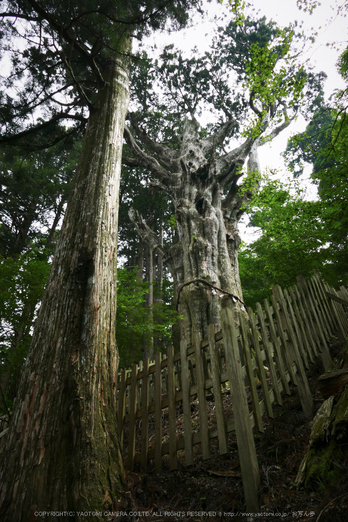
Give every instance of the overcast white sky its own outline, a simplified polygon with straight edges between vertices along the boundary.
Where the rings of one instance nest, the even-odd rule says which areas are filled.
[[[323,0],[314,10],[312,15],[298,9],[296,0],[253,0],[248,10],[275,21],[281,26],[285,26],[292,22],[296,21],[302,24],[302,28],[307,36],[317,33],[315,43],[307,46],[306,51],[301,58],[303,62],[308,60],[316,72],[324,71],[328,77],[325,87],[325,92],[327,99],[335,89],[343,88],[344,84],[342,79],[337,72],[336,65],[339,56],[347,45],[348,38],[347,19],[348,10],[347,8],[348,0]],[[156,36],[156,44],[160,47],[172,43],[188,52],[197,45],[201,51],[208,50],[215,23],[213,19],[215,15],[220,16],[228,11],[228,1],[224,0],[222,5],[213,0],[207,7],[209,16],[203,21],[199,17],[193,27],[182,32],[164,36],[163,38]],[[286,170],[281,154],[285,150],[288,138],[292,135],[304,130],[307,123],[300,118],[294,122],[271,143],[259,149],[260,162],[262,170],[269,169],[277,169],[286,175]],[[310,169],[301,178],[301,184],[307,187],[307,198],[314,198],[316,190],[309,181]],[[248,241],[252,240],[251,230],[241,223],[241,231],[242,239]]]
[[[348,4],[348,0],[322,0],[322,4],[315,9],[312,15],[298,9],[296,0],[252,0],[252,7],[247,11],[253,11],[272,20],[283,26],[295,21],[301,22],[307,36],[317,31],[316,42],[307,48],[307,52],[303,55],[302,60],[309,60],[317,72],[324,71],[329,76],[326,85],[326,93],[327,97],[332,93],[334,89],[343,87],[343,82],[336,70],[336,63],[339,55],[348,43],[347,19],[343,15],[348,12],[343,6]],[[157,32],[155,37],[156,43],[159,47],[172,43],[184,49],[189,53],[192,48],[197,45],[201,51],[208,49],[213,31],[216,24],[213,20],[214,15],[219,16],[228,12],[228,1],[224,0],[222,5],[213,0],[211,3],[207,3],[208,17],[204,20],[198,17],[194,27],[181,32],[159,37]],[[280,152],[284,151],[289,136],[303,130],[307,124],[302,120],[295,122],[275,140],[270,145],[266,145],[260,149],[260,159],[262,168],[283,168],[283,162],[280,156]],[[336,43],[334,49],[326,45]]]
[[[347,4],[347,0],[340,2],[336,0],[331,1],[325,0],[314,10],[312,15],[299,10],[296,4],[296,0],[281,1],[277,0],[254,0],[253,5],[263,14],[272,19],[281,25],[285,25],[294,20],[302,22],[306,35],[316,31],[318,32],[315,43],[308,48],[302,59],[308,60],[317,72],[324,71],[328,76],[325,87],[327,98],[335,89],[344,87],[343,80],[337,72],[336,65],[339,55],[344,49],[348,41],[347,20],[343,15],[348,12],[339,8]],[[281,134],[267,150],[260,150],[260,158],[263,166],[278,167],[278,158],[274,155],[275,150],[285,150],[288,136],[304,129],[306,124],[302,119],[290,126],[288,131]],[[341,14],[336,13],[341,10]],[[335,44],[333,46],[326,44]]]
[[[311,15],[297,8],[297,0],[245,0],[250,4],[247,10],[247,14],[251,12],[259,17],[264,16],[282,26],[286,26],[295,21],[302,24],[302,28],[308,37],[317,33],[315,43],[308,45],[301,59],[304,63],[307,59],[316,72],[324,71],[328,77],[325,86],[325,92],[327,99],[337,89],[344,88],[344,83],[337,71],[336,64],[339,56],[347,46],[348,38],[348,27],[346,15],[348,15],[348,0],[321,0],[321,4],[317,6]],[[197,16],[192,27],[178,33],[160,35],[157,33],[149,39],[149,44],[155,44],[160,48],[172,43],[184,50],[189,54],[192,48],[196,46],[203,52],[209,48],[214,29],[217,23],[214,19],[230,13],[228,0],[225,0],[220,4],[213,0],[205,5],[209,16],[203,19]],[[280,177],[289,177],[281,153],[285,150],[288,138],[292,135],[304,131],[307,124],[303,118],[298,118],[272,142],[259,149],[260,166],[263,172],[267,169],[278,170]],[[307,198],[313,200],[316,196],[316,188],[310,181],[310,168],[307,168],[300,179],[301,186],[306,189]],[[241,235],[243,241],[249,242],[256,238],[255,230],[245,227],[249,217],[245,216],[239,226]]]

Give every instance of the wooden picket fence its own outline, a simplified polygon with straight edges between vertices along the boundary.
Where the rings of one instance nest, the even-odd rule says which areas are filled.
[[[313,400],[305,370],[320,357],[325,370],[330,366],[329,340],[335,337],[342,340],[348,336],[348,290],[342,287],[338,292],[326,285],[317,273],[308,280],[298,277],[296,286],[283,291],[278,285],[272,289],[271,303],[266,299],[263,307],[258,302],[256,314],[250,307],[247,313],[222,315],[223,330],[216,333],[213,324],[208,327],[208,337],[202,341],[196,335],[192,347],[181,341],[180,352],[174,353],[173,348],[169,348],[166,357],[157,352],[154,363],[147,359],[120,373],[117,388],[117,409],[119,434],[126,467],[133,470],[136,464],[145,471],[149,461],[153,460],[156,472],[160,472],[163,458],[166,454],[170,469],[176,469],[178,465],[178,452],[184,452],[186,466],[193,463],[194,449],[200,451],[203,460],[210,458],[210,440],[217,438],[220,455],[228,452],[227,434],[236,431],[238,448],[243,475],[243,458],[250,474],[250,455],[252,442],[243,434],[255,426],[259,432],[263,432],[263,415],[274,416],[273,403],[282,405],[282,394],[290,394],[289,383],[296,385],[304,414],[309,417],[314,413]],[[244,472],[243,482],[245,492],[248,485],[244,480],[248,473]],[[253,488],[257,489],[257,471]],[[238,387],[238,378],[242,383],[242,389]]]

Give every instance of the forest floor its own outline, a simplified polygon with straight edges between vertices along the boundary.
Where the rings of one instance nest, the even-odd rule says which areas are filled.
[[[219,455],[217,440],[211,440],[211,456],[209,460],[202,461],[198,446],[193,465],[186,468],[183,455],[179,456],[178,470],[170,471],[167,461],[163,459],[162,473],[157,476],[150,466],[146,473],[136,471],[126,473],[127,486],[117,507],[120,512],[128,513],[115,518],[119,521],[145,522],[205,521],[246,520],[258,522],[267,519],[272,521],[289,520],[324,522],[348,521],[348,467],[345,474],[345,479],[339,484],[324,487],[319,479],[312,485],[311,489],[297,488],[295,483],[300,464],[307,451],[311,430],[311,422],[307,421],[302,411],[296,388],[292,387],[290,396],[284,396],[282,406],[274,405],[274,419],[264,416],[264,434],[254,431],[254,435],[261,477],[260,500],[261,509],[259,514],[247,515],[246,510],[236,440],[235,435],[230,435],[228,441],[230,452],[225,455]],[[324,372],[320,363],[310,368],[308,375],[314,401],[318,409],[323,401],[318,391],[317,378]],[[339,346],[335,345],[332,351],[339,352]]]

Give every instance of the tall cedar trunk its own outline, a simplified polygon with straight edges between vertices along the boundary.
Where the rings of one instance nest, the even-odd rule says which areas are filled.
[[[115,392],[118,358],[115,341],[116,295],[116,262],[118,205],[123,129],[128,106],[128,64],[126,58],[116,63],[110,63],[104,72],[107,83],[100,93],[96,107],[91,113],[78,168],[56,251],[51,272],[36,325],[31,347],[22,378],[3,454],[6,459],[2,464],[2,478],[0,519],[7,522],[33,520],[35,511],[64,511],[101,510],[111,506],[120,491],[123,473],[117,434],[115,400]],[[76,514],[74,518],[61,516],[60,520],[85,520]],[[45,521],[54,520],[53,516],[47,515]]]

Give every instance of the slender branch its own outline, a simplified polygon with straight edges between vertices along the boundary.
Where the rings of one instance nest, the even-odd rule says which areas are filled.
[[[222,298],[226,296],[230,296],[235,301],[237,300],[246,308],[245,304],[239,297],[234,294],[233,294],[226,290],[221,289],[221,288],[216,286],[205,280],[200,278],[195,278],[195,279],[188,281],[181,285],[178,292],[176,304],[176,309],[178,310],[179,303],[180,299],[180,294],[184,287],[190,285],[194,283],[201,283],[206,285],[212,288],[218,292],[220,297]]]
[[[283,111],[284,117],[284,122],[279,125],[272,130],[270,134],[266,136],[261,138],[257,146],[261,146],[271,141],[277,136],[286,128],[290,125],[291,122],[295,119],[296,115],[290,118],[287,113],[286,109],[285,107]]]
[[[339,120],[340,115],[343,114],[340,120],[340,125],[337,133],[336,134],[334,141],[330,144],[330,147],[327,155],[328,155],[332,154],[330,153],[335,151],[335,145],[340,135],[342,129],[344,125],[346,116],[347,116],[346,109],[347,111],[347,107],[345,107],[340,110],[341,111],[337,111],[336,117],[333,123],[331,131],[332,136],[332,132],[336,125]]]
[[[17,18],[25,20],[29,22],[40,22],[42,18],[38,17],[34,17],[22,14],[23,13],[8,11],[6,12],[2,12],[0,13],[0,17],[5,18]]]
[[[61,57],[67,68],[74,82],[81,97],[85,102],[90,110],[91,109],[93,108],[93,104],[92,103],[85,92],[80,83],[76,78],[73,70],[70,63],[67,59],[63,50],[60,53]],[[56,52],[59,52],[58,48]]]
[[[77,42],[76,38],[69,34],[67,28],[60,24],[44,9],[40,6],[36,0],[27,0],[34,10],[44,19],[49,23],[50,27],[56,31],[60,35],[70,44],[75,48],[85,62],[91,67],[95,74],[98,82],[101,87],[105,85],[105,81],[93,57],[85,50],[81,44]]]
[[[348,496],[348,494],[347,493],[343,493],[343,494],[333,499],[327,504],[326,505],[322,510],[317,518],[315,522],[319,522],[320,519],[323,514],[330,506],[332,504],[338,500],[347,496]]]
[[[255,106],[254,101],[254,91],[255,90],[251,91],[249,99],[249,105],[253,112],[259,116],[261,119],[262,115],[262,112]]]
[[[45,150],[49,148],[54,146],[60,142],[73,135],[79,130],[83,130],[85,125],[82,123],[81,124],[71,130],[69,131],[71,132],[66,132],[49,142],[45,142],[44,144],[40,146],[36,145],[32,147],[32,151],[36,151]],[[85,120],[85,124],[87,123],[87,120]]]
[[[38,132],[46,128],[53,123],[61,120],[68,119],[73,119],[79,121],[83,123],[87,123],[87,119],[81,116],[77,115],[72,115],[65,113],[59,113],[51,118],[50,120],[46,121],[39,125],[34,126],[16,134],[10,135],[6,135],[0,136],[0,143],[9,143],[15,140],[26,137],[30,135]],[[75,128],[74,130],[64,134],[64,138],[65,137],[75,132]],[[59,139],[57,142],[61,140]]]
[[[122,155],[122,163],[127,166],[133,168],[142,166],[142,164],[134,158],[132,158],[123,154]]]
[[[231,118],[220,126],[220,128],[212,135],[202,140],[203,148],[208,153],[215,149],[222,144],[225,138],[229,136],[232,130],[237,126],[237,122],[235,119]]]
[[[36,108],[48,101],[51,100],[60,105],[61,106],[63,105],[71,108],[73,105],[73,103],[67,103],[63,104],[62,102],[55,99],[53,96],[62,92],[70,87],[73,87],[74,83],[70,83],[65,85],[51,93],[46,93],[45,86],[41,91],[41,92],[36,94],[35,97],[35,103],[31,103],[30,100],[24,105],[16,104],[15,108],[17,111],[20,110],[20,116],[22,117],[31,112]],[[39,99],[44,92],[46,95],[43,99]]]
[[[69,83],[56,90],[53,92],[48,94],[42,99],[29,107],[28,108],[27,113],[31,112],[36,108],[44,103],[49,100],[53,100],[56,103],[61,105],[62,103],[58,101],[57,101],[52,97],[64,91],[70,87],[73,87],[74,83]],[[71,108],[72,104],[72,103],[68,103],[64,105]],[[36,101],[37,99],[39,97],[36,97]]]
[[[162,161],[166,164],[167,167],[177,170],[178,168],[178,164],[177,160],[173,160],[171,157],[173,154],[173,150],[166,146],[155,142],[148,136],[144,130],[140,128],[137,122],[135,117],[130,112],[128,115],[132,128],[143,144],[149,148],[153,152],[157,153]]]
[[[127,126],[125,124],[124,132],[124,136],[126,141],[128,145],[131,149],[139,165],[150,170],[160,181],[168,185],[168,191],[169,189],[169,185],[175,184],[177,179],[177,175],[171,173],[162,167],[158,161],[153,157],[147,154],[141,150]]]
[[[130,219],[135,226],[138,233],[142,240],[160,254],[161,257],[165,257],[165,252],[162,245],[160,240],[157,236],[155,232],[148,226],[139,212],[135,209],[131,208],[128,213]]]

